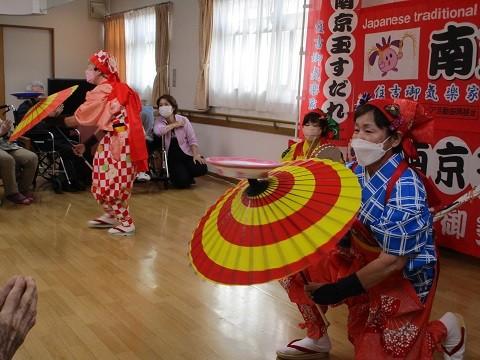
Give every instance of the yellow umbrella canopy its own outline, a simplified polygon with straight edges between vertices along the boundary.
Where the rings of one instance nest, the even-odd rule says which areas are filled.
[[[14,141],[27,132],[45,118],[68,98],[78,87],[78,84],[53,94],[35,104],[25,115],[13,132],[8,141]]]
[[[189,250],[190,260],[196,272],[206,279],[219,283],[234,285],[246,285],[266,282],[284,277],[300,271],[320,260],[322,255],[336,244],[349,229],[360,206],[361,194],[360,188],[356,175],[343,165],[329,160],[308,159],[289,162],[268,172],[268,178],[260,180],[243,180],[233,188],[228,190],[203,216],[193,234]]]

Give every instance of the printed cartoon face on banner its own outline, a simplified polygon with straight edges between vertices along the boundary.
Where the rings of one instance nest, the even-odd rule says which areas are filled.
[[[356,52],[352,57],[354,64],[352,79],[352,98],[356,99],[364,92],[368,92],[375,98],[386,99],[405,98],[420,102],[434,119],[434,141],[430,144],[418,144],[417,149],[419,157],[411,163],[424,172],[439,190],[442,202],[447,205],[461,195],[480,183],[480,5],[477,0],[436,0],[434,5],[428,1],[408,1],[360,9],[357,13]],[[437,239],[440,244],[480,257],[480,199],[469,204],[464,205],[444,218],[437,226]]]
[[[379,33],[369,34],[365,36],[364,61],[364,80],[367,81],[387,79],[397,80],[418,79],[419,47],[419,38],[420,28],[414,28],[399,31],[391,31],[384,33]]]

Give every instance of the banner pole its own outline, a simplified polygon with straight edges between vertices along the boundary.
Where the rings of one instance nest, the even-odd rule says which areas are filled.
[[[295,140],[299,139],[298,138],[298,128],[300,123],[301,109],[301,99],[302,101],[301,92],[303,63],[305,53],[304,46],[305,30],[306,16],[306,12],[309,5],[307,5],[307,0],[304,0],[303,9],[302,26],[301,45],[299,54],[300,58],[299,65],[299,74],[297,92],[297,113],[295,127]]]

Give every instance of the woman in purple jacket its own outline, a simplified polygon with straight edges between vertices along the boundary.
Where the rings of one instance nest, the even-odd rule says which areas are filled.
[[[168,156],[168,164],[171,183],[178,188],[186,188],[195,183],[194,177],[205,175],[208,170],[204,157],[200,154],[197,139],[193,128],[189,120],[185,117],[177,114],[178,107],[176,99],[169,95],[162,95],[157,101],[158,110],[160,115],[155,121],[154,128],[155,135],[163,138],[165,142],[165,146]]]

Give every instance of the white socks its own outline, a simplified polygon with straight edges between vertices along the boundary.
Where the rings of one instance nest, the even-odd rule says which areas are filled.
[[[109,228],[114,226],[118,224],[117,220],[113,217],[106,213],[95,219],[91,220],[88,221],[88,226],[92,228]]]
[[[462,339],[462,327],[465,329],[463,318],[461,315],[448,312],[447,311],[440,319],[447,329],[447,336],[443,344],[444,348],[448,351],[453,351],[455,347],[461,343]],[[451,355],[444,353],[444,360],[461,360],[464,358],[466,337],[466,333],[465,332],[463,343],[457,351]]]
[[[291,345],[302,347],[319,353],[328,353],[331,349],[331,343],[327,333],[319,339],[314,339],[307,337],[303,339],[296,341]],[[277,353],[281,359],[281,355],[291,356],[304,354],[306,353],[291,347],[285,346],[278,350]]]
[[[108,232],[110,235],[119,236],[130,236],[134,234],[135,234],[135,228],[134,224],[132,224],[128,226],[118,225],[109,229]]]

